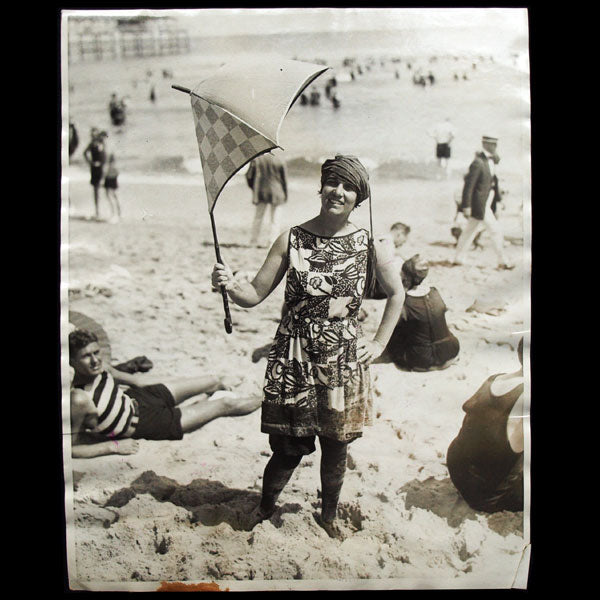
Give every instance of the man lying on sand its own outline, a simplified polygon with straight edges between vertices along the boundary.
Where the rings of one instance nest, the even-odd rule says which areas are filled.
[[[96,334],[83,329],[76,329],[69,334],[69,348],[70,364],[75,372],[71,386],[71,420],[73,441],[72,456],[76,458],[87,458],[110,454],[134,454],[138,448],[138,439],[157,440],[181,440],[184,434],[196,430],[215,418],[249,414],[260,407],[262,396],[241,398],[226,390],[241,382],[240,378],[207,376],[179,379],[169,383],[150,382],[146,377],[122,372],[104,363],[100,355],[100,347]],[[185,406],[178,406],[185,400],[201,394],[213,394],[208,398],[202,398]]]

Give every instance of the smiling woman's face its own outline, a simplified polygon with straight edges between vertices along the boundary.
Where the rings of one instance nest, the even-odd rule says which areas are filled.
[[[326,179],[322,186],[321,193],[322,210],[327,214],[341,216],[348,216],[355,206],[358,194],[356,189],[351,184],[344,182],[332,175]]]

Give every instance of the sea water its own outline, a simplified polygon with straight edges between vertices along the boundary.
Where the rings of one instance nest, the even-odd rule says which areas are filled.
[[[467,45],[466,32],[419,37],[412,32],[357,32],[352,34],[324,33],[193,38],[190,54],[69,63],[63,75],[67,110],[64,117],[74,121],[82,141],[71,162],[82,165],[81,153],[89,141],[89,131],[92,126],[108,131],[107,150],[116,154],[120,171],[150,175],[199,173],[201,168],[189,97],[170,86],[175,84],[192,89],[225,62],[234,61],[238,55],[273,56],[327,64],[331,69],[312,84],[321,93],[319,106],[303,105],[297,101],[284,119],[279,141],[287,161],[297,171],[314,171],[322,160],[339,152],[357,155],[370,170],[394,177],[427,177],[435,173],[435,141],[427,133],[437,122],[450,117],[457,133],[452,145],[451,169],[465,172],[484,135],[496,135],[500,139],[498,148],[503,171],[521,172],[528,159],[529,78],[516,56],[506,52],[483,54],[481,48]],[[112,92],[127,100],[127,121],[119,128],[110,124],[108,105]],[[337,109],[325,95],[325,84],[333,74],[337,80],[336,92],[341,104]],[[424,87],[413,84],[413,75],[418,71],[424,75],[433,74],[435,82]],[[154,88],[155,100],[150,99],[150,89]]]

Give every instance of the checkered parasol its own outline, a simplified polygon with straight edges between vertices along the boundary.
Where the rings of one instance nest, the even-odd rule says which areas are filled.
[[[305,88],[329,67],[299,61],[260,58],[260,61],[240,60],[223,66],[211,76],[201,82],[193,91],[176,85],[171,87],[190,94],[193,115],[214,239],[217,261],[221,262],[214,218],[214,207],[221,191],[232,176],[255,157],[281,145],[278,140],[280,127],[286,114]],[[226,291],[221,288],[226,316],[225,328],[229,334],[232,328]]]
[[[228,112],[216,105],[210,104],[202,98],[192,95],[192,107],[209,208],[212,211],[220,192],[231,177],[244,165],[256,156],[272,149],[277,146],[265,137]]]

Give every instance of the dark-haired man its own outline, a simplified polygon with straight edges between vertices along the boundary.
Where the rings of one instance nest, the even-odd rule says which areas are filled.
[[[131,454],[138,450],[138,439],[157,440],[181,440],[184,434],[196,430],[211,420],[223,416],[245,415],[254,411],[260,406],[263,397],[257,396],[243,398],[222,390],[229,390],[240,379],[235,377],[200,376],[161,383],[140,375],[122,372],[104,364],[97,336],[88,330],[77,329],[69,334],[69,362],[74,372],[71,388],[71,424],[73,440],[72,455],[76,458],[86,458],[109,454]],[[178,406],[185,400],[202,394],[211,394],[210,398],[199,397],[197,401],[185,406]]]

